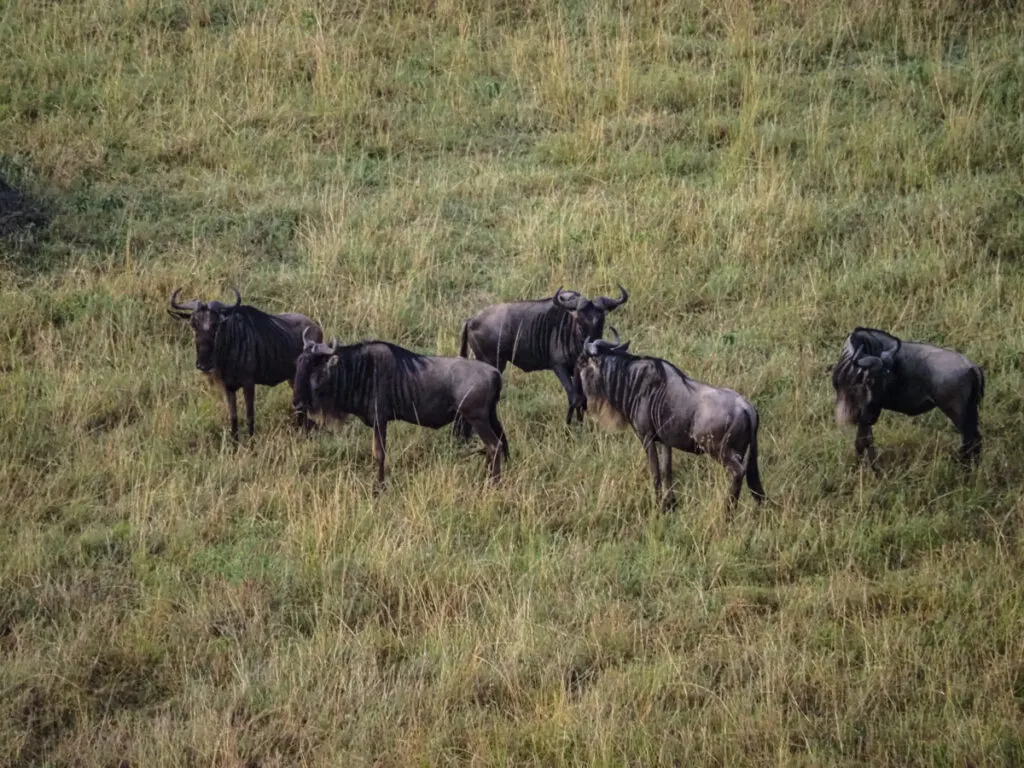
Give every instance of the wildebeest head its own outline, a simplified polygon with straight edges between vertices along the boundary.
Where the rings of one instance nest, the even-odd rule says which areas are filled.
[[[581,378],[585,391],[597,393],[603,393],[603,378],[601,374],[603,366],[609,357],[619,354],[628,352],[630,342],[622,342],[615,326],[609,326],[614,337],[614,341],[588,338],[584,343],[583,350],[578,359],[576,366],[576,372]]]
[[[555,305],[571,313],[576,321],[583,338],[599,339],[603,334],[606,315],[628,300],[628,292],[619,284],[620,298],[616,299],[600,296],[591,300],[576,291],[563,291],[560,287],[552,299]]]
[[[873,405],[878,408],[893,377],[895,355],[901,343],[894,337],[889,337],[896,343],[873,354],[857,341],[855,332],[850,338],[839,361],[833,369],[833,384],[836,394],[835,416],[838,423],[856,425]]]
[[[236,287],[232,289],[235,294],[236,300],[234,305],[226,305],[218,301],[204,302],[193,300],[183,304],[177,303],[178,287],[171,295],[169,313],[176,318],[189,320],[194,333],[196,345],[196,368],[204,373],[211,373],[215,366],[214,354],[216,347],[217,333],[223,321],[233,313],[241,304],[241,297]]]
[[[332,366],[338,364],[338,358],[335,354],[339,346],[337,338],[332,339],[330,345],[308,338],[308,328],[303,331],[303,351],[296,361],[296,370],[293,386],[293,408],[298,412],[315,412],[321,410],[318,394]]]

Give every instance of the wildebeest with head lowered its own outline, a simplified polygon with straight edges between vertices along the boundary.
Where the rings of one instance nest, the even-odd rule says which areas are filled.
[[[335,339],[330,345],[309,340],[298,360],[294,391],[294,404],[298,412],[319,413],[330,419],[342,419],[353,414],[373,429],[373,454],[377,469],[377,488],[383,486],[388,421],[398,420],[436,429],[459,419],[484,441],[489,455],[491,483],[496,483],[500,477],[502,456],[508,458],[508,442],[496,412],[502,385],[501,373],[483,362],[459,358],[421,355],[394,344],[378,341],[366,341],[340,347]]]
[[[574,412],[581,421],[586,402],[574,368],[586,338],[600,338],[603,334],[606,315],[628,300],[628,292],[620,285],[620,299],[599,296],[591,300],[577,292],[558,289],[552,298],[491,305],[463,323],[460,341],[460,356],[467,357],[471,348],[475,357],[503,371],[508,362],[525,371],[553,370],[566,392],[569,405],[565,423],[570,423]]]
[[[984,394],[984,376],[981,368],[957,351],[918,342],[905,342],[884,331],[858,326],[845,341],[840,358],[833,370],[832,380],[836,395],[836,418],[838,423],[857,425],[855,449],[859,459],[866,455],[874,468],[877,455],[871,430],[883,409],[914,416],[938,408],[951,420],[961,434],[960,459],[966,465],[980,460],[982,438],[978,427],[979,407]]]
[[[628,353],[629,342],[619,344],[618,333],[614,343],[604,340],[587,341],[578,362],[578,370],[591,417],[607,428],[620,429],[631,426],[647,452],[655,489],[663,509],[671,509],[675,503],[672,487],[671,450],[675,448],[694,454],[708,453],[723,464],[732,476],[728,508],[733,508],[739,496],[744,475],[754,499],[760,502],[766,499],[759,473],[757,440],[759,417],[753,405],[733,390],[717,388],[692,379],[670,363],[660,358],[637,356]]]
[[[254,307],[242,304],[238,289],[233,289],[236,299],[232,306],[217,301],[203,302],[196,299],[183,304],[176,301],[180,288],[171,293],[169,311],[172,316],[189,320],[194,333],[196,346],[196,368],[223,388],[227,401],[232,439],[238,440],[238,425],[236,393],[240,387],[243,391],[249,436],[254,435],[254,403],[255,385],[275,386],[284,381],[292,382],[295,374],[295,361],[303,350],[303,337],[308,328],[309,337],[318,341],[323,338],[320,327],[304,315],[296,313],[268,314]],[[300,424],[306,421],[300,413]]]

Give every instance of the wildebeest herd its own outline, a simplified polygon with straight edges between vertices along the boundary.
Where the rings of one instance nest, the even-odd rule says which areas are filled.
[[[561,288],[548,298],[490,305],[462,324],[459,357],[423,355],[388,342],[324,343],[321,327],[299,313],[269,314],[243,303],[236,288],[234,304],[177,300],[179,288],[170,295],[170,315],[190,321],[196,343],[196,368],[222,388],[227,401],[232,439],[238,440],[236,391],[243,390],[249,436],[254,434],[254,386],[290,382],[297,426],[315,427],[312,416],[338,421],[354,414],[372,429],[377,489],[384,485],[388,422],[403,421],[435,429],[451,424],[455,437],[467,440],[476,432],[485,445],[491,483],[497,483],[510,448],[497,412],[505,366],[510,363],[526,371],[552,370],[568,396],[567,425],[587,412],[602,426],[613,429],[631,427],[645,448],[658,501],[663,509],[673,508],[671,449],[715,457],[732,476],[728,507],[736,505],[744,478],[756,502],[766,500],[758,465],[759,414],[754,406],[737,392],[696,381],[663,358],[633,355],[613,327],[614,340],[603,339],[606,315],[626,303],[630,295],[619,285],[620,298],[588,297]],[[856,425],[855,452],[877,470],[872,428],[883,409],[914,416],[938,407],[961,432],[960,461],[968,467],[980,460],[979,406],[984,394],[983,370],[958,352],[923,343],[904,341],[882,330],[858,327],[847,338],[832,373],[838,423]]]

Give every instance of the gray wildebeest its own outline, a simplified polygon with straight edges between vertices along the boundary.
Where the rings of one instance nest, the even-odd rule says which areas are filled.
[[[982,438],[978,427],[979,407],[984,394],[984,376],[981,368],[956,351],[918,342],[905,342],[882,330],[858,327],[846,338],[839,361],[833,367],[832,380],[836,395],[835,412],[837,423],[857,426],[855,449],[859,460],[866,454],[871,465],[877,471],[872,429],[883,409],[914,416],[938,408],[951,420],[961,434],[960,459],[967,466],[980,460]]]
[[[573,414],[582,422],[586,401],[575,372],[575,366],[586,338],[599,339],[603,334],[606,315],[628,300],[628,292],[620,285],[620,299],[599,296],[591,300],[577,292],[558,289],[553,297],[492,305],[482,310],[463,324],[460,340],[460,356],[467,357],[471,348],[475,357],[503,371],[509,362],[525,371],[553,370],[568,395],[567,424],[571,423]]]
[[[462,358],[420,355],[397,345],[379,341],[366,341],[340,347],[335,339],[330,345],[308,340],[297,364],[293,403],[298,412],[322,414],[327,419],[343,420],[349,415],[355,415],[373,430],[373,454],[377,469],[376,488],[380,489],[384,484],[387,426],[389,421],[398,420],[436,429],[460,419],[484,441],[489,457],[491,482],[496,484],[500,477],[502,456],[508,458],[508,442],[496,412],[502,385],[501,374],[493,367],[481,362]]]
[[[232,438],[238,441],[238,423],[236,393],[240,387],[243,391],[249,436],[254,435],[254,403],[255,385],[275,386],[284,381],[293,382],[296,360],[303,350],[303,335],[309,329],[309,337],[318,341],[323,338],[320,327],[304,315],[296,313],[268,314],[254,307],[242,304],[239,292],[233,289],[237,301],[231,306],[217,301],[203,302],[196,299],[183,304],[176,301],[180,288],[171,293],[169,313],[174,317],[189,320],[194,333],[196,348],[196,368],[223,389],[227,400]],[[305,424],[305,417],[300,413],[299,424]]]
[[[578,362],[578,371],[588,403],[587,413],[602,426],[613,430],[631,426],[647,452],[655,489],[663,510],[671,509],[675,503],[672,487],[671,450],[675,448],[694,454],[707,453],[724,465],[733,478],[727,508],[732,509],[739,497],[744,475],[752,494],[758,502],[766,500],[758,469],[758,413],[752,404],[732,390],[713,387],[690,378],[672,364],[660,358],[637,356],[628,353],[628,342],[620,343],[614,328],[615,343],[604,340],[587,340]]]

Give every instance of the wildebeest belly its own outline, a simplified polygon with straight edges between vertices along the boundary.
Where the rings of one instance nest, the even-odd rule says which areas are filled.
[[[551,369],[551,364],[550,357],[546,353],[540,354],[533,350],[522,347],[513,348],[510,344],[501,356],[501,360],[511,363],[522,370],[528,372]]]
[[[286,381],[293,381],[295,374],[295,368],[293,366],[289,368],[282,368],[257,372],[254,378],[254,383],[265,386],[275,386]]]
[[[885,405],[886,409],[910,416],[918,416],[931,410],[935,407],[935,403],[930,399],[907,401],[903,402],[899,401],[894,401],[892,405]]]
[[[394,419],[433,429],[440,428],[453,422],[456,413],[455,404],[419,403],[405,406],[396,410],[393,415]]]

